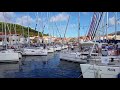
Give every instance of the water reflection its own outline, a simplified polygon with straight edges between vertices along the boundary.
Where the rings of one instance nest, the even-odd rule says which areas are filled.
[[[19,63],[11,64],[0,64],[0,78],[15,78],[13,77],[18,78],[77,78],[80,74],[80,67],[78,63],[74,63],[65,61],[60,61],[59,58],[59,52],[57,52],[53,54],[49,54],[48,56],[29,56],[23,57],[23,58]]]
[[[1,63],[0,66],[0,78],[4,78],[8,76],[7,73],[18,72],[20,71],[20,63],[13,63],[15,64],[8,63],[10,64]]]

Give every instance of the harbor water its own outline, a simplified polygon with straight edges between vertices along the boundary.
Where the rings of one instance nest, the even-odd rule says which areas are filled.
[[[54,52],[56,53],[51,53],[47,55],[49,56],[27,56],[23,57],[21,61],[17,63],[12,63],[8,64],[4,63],[0,63],[0,78],[77,78],[79,77],[81,73],[80,68],[80,64],[78,63],[64,61],[59,59],[59,56],[60,52]]]

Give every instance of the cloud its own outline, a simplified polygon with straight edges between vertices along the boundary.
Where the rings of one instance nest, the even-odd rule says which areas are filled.
[[[22,25],[27,26],[27,25],[35,22],[36,20],[29,16],[21,16],[23,17],[19,17],[16,19],[16,23]]]
[[[77,27],[78,29],[78,24],[72,24],[68,25],[72,28],[73,28]]]
[[[67,21],[69,17],[69,15],[63,12],[61,13],[57,14],[59,15],[53,16],[50,18],[50,22],[58,22],[63,21]]]
[[[109,19],[109,24],[111,25],[115,25],[115,17],[114,16],[110,18]],[[117,24],[120,24],[120,21],[117,21]]]
[[[82,14],[86,15],[88,13],[86,12],[82,12]]]
[[[16,16],[14,12],[4,12],[4,15],[3,12],[0,12],[0,21],[3,22],[9,22],[7,23],[12,22],[13,22],[13,18]]]
[[[115,25],[115,17],[111,17],[110,19],[109,17],[109,24],[111,25]]]

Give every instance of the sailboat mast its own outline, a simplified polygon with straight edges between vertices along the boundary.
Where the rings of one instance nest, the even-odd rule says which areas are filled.
[[[38,12],[34,15],[36,16],[36,20],[35,31],[37,30],[38,22]],[[37,32],[38,32],[38,37],[37,44],[39,44],[39,28]]]
[[[22,31],[23,35],[22,35],[24,38],[24,34],[23,23],[23,17],[22,19]]]
[[[57,25],[55,21],[55,25],[57,29],[56,33],[58,30],[58,33],[61,39],[62,37],[59,30]]]
[[[48,12],[47,11],[47,16],[48,24],[49,36],[49,43],[48,41],[50,47],[51,40],[50,29],[50,22],[49,21],[50,17],[50,13]]]
[[[5,39],[6,49],[7,51],[7,41],[6,30],[6,23],[4,23],[5,33]]]
[[[80,39],[79,41],[80,35],[80,13],[78,13],[78,46],[80,50]]]
[[[115,39],[116,41],[117,29],[117,12],[115,12]]]
[[[7,37],[6,34],[7,36],[6,31],[6,23],[5,16],[5,12],[3,12],[4,20],[5,20],[4,24],[5,32],[5,48],[7,51]]]
[[[10,46],[11,44],[11,30],[12,22],[10,25]]]
[[[28,44],[30,48],[30,46],[29,35],[29,21],[28,20],[29,12],[27,16],[28,28]]]
[[[35,31],[37,29],[38,23],[38,11],[36,14],[36,24]],[[39,29],[38,31],[38,38],[39,36]]]
[[[68,26],[70,18],[70,17],[69,15],[68,20],[65,30],[63,41],[63,45],[64,44],[64,40],[66,33]]]
[[[108,25],[109,24],[108,21],[108,11],[107,13],[107,17],[106,28],[106,40],[108,40],[108,35],[107,31]]]
[[[15,36],[16,34],[16,24],[14,24],[15,26]]]
[[[53,35],[53,39],[54,37],[54,33],[53,22],[51,26],[52,27]],[[53,46],[55,46],[55,42],[53,40]]]
[[[4,23],[2,21],[2,44],[3,42],[3,29]]]

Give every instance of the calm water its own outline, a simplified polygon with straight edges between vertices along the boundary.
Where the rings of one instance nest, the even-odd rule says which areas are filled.
[[[59,52],[55,52],[54,54],[52,53],[47,56],[31,56],[23,57],[23,58],[20,63],[14,64],[0,64],[0,77],[3,78],[77,78],[79,77],[81,73],[80,72],[80,67],[79,63],[68,62],[66,61],[59,60]]]

